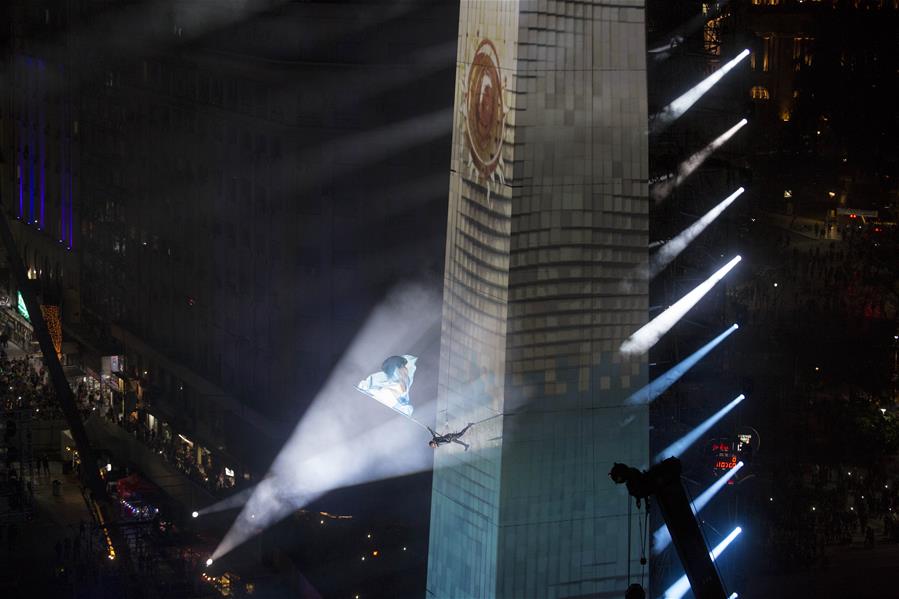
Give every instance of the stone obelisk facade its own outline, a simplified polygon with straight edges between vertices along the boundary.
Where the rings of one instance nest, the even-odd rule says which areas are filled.
[[[468,432],[472,450],[453,444],[435,453],[427,595],[444,599],[558,597],[622,596],[627,585],[628,553],[628,505],[624,489],[612,484],[606,475],[614,461],[648,466],[648,417],[646,408],[625,408],[624,399],[647,382],[646,356],[626,358],[617,352],[622,341],[647,320],[647,281],[634,274],[645,270],[648,238],[648,160],[644,1],[461,0],[447,242],[437,427],[456,430],[469,422],[480,422]],[[637,540],[637,518],[631,532]]]

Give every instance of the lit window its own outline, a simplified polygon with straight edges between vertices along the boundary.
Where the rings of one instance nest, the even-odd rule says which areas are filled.
[[[767,88],[763,86],[753,86],[751,89],[751,95],[752,99],[757,100],[770,100],[769,92]]]

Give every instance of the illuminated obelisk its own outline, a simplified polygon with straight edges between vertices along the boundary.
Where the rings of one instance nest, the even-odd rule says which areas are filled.
[[[626,397],[647,383],[646,356],[623,357],[617,351],[623,340],[647,321],[647,295],[646,268],[648,232],[647,167],[647,114],[643,1],[461,0],[448,222],[437,427],[455,431],[469,422],[480,422],[466,434],[473,447],[467,452],[459,445],[444,446],[435,452],[427,594],[441,599],[624,596],[629,560],[635,573],[640,571],[635,548],[628,554],[628,502],[624,489],[606,477],[613,462],[649,465],[647,408],[625,406]],[[633,518],[633,539],[638,539],[637,518]]]

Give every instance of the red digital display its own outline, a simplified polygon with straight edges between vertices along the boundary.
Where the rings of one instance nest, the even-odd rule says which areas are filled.
[[[735,438],[721,437],[710,440],[707,446],[711,458],[711,462],[714,470],[718,473],[734,469],[739,461],[740,449],[739,445],[740,441]]]
[[[723,460],[721,459],[717,460],[714,467],[718,470],[727,470],[735,468],[738,462],[737,457],[733,456],[728,460]]]

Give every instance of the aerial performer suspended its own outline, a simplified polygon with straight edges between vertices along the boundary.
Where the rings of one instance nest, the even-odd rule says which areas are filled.
[[[468,423],[464,428],[457,432],[449,432],[442,435],[437,433],[429,427],[427,427],[432,436],[431,441],[427,444],[433,449],[437,449],[439,446],[450,443],[455,443],[464,446],[466,452],[469,449],[470,445],[460,440],[461,438],[474,423]]]
[[[370,375],[356,385],[356,389],[386,406],[400,413],[416,424],[429,431],[432,437],[428,444],[434,449],[442,445],[454,443],[464,446],[467,452],[470,445],[461,441],[462,437],[474,423],[470,423],[464,428],[457,432],[448,432],[441,435],[436,432],[413,417],[414,408],[409,393],[414,379],[417,357],[410,355],[393,355],[383,361],[380,371]]]

